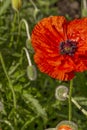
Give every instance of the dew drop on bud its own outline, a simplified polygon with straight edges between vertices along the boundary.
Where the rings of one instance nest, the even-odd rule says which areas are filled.
[[[61,101],[65,101],[67,99],[68,89],[66,86],[61,85],[57,87],[55,93],[56,100],[57,99]]]
[[[36,81],[37,75],[36,69],[34,65],[30,65],[32,66],[28,66],[27,69],[27,75],[29,79],[29,80],[34,81],[35,79]]]
[[[74,122],[70,121],[63,121],[61,122],[57,125],[56,130],[78,130],[78,128],[76,124]]]

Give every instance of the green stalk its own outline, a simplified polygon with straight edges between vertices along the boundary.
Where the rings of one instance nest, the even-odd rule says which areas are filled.
[[[15,33],[14,32],[15,30],[15,21],[16,23],[17,14],[15,12],[13,20],[12,25],[11,33]],[[11,38],[9,46],[11,47],[13,43],[14,37],[14,35],[12,34],[11,37]]]
[[[80,107],[80,105],[72,96],[71,100],[74,105],[87,117],[87,112],[84,108],[83,109],[81,105]],[[69,99],[69,95],[67,95],[68,100]]]
[[[81,17],[86,17],[87,15],[87,0],[81,0]]]
[[[75,99],[73,98],[71,99],[75,106],[80,110],[81,110],[81,111],[87,118],[87,111],[80,106],[77,101],[73,100]]]
[[[73,79],[72,81],[71,79],[70,84],[69,96],[68,100],[69,104],[69,121],[71,121],[72,117],[72,101],[71,103],[72,93],[73,83]]]
[[[34,120],[38,118],[38,116],[34,117],[33,116],[30,120],[26,121],[24,125],[22,126],[21,130],[25,130],[26,127],[31,124]]]
[[[7,120],[0,120],[1,123],[5,123],[7,125],[12,129],[10,130],[14,130],[14,129],[11,123]]]
[[[3,69],[7,79],[9,84],[9,87],[12,93],[13,97],[14,110],[15,108],[16,110],[16,98],[15,94],[12,83],[8,75],[5,65],[1,52],[0,54],[0,58],[2,66]]]

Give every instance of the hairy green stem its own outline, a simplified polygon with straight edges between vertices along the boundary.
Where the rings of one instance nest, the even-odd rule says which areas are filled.
[[[22,127],[21,130],[25,130],[25,129],[29,124],[30,126],[30,122],[31,124],[36,118],[37,120],[38,116],[34,117],[32,117],[31,120],[29,120],[26,122],[25,123]]]
[[[74,105],[87,117],[87,112],[83,107],[82,109],[82,105],[81,107],[78,102],[72,97],[71,100]],[[69,95],[67,95],[68,100],[69,99]]]
[[[28,62],[29,66],[32,66],[32,63],[30,58],[30,54],[29,54],[27,49],[25,47],[23,48],[26,54],[26,55]]]
[[[15,108],[16,110],[16,98],[15,94],[12,83],[8,75],[5,65],[1,52],[0,54],[0,58],[3,69],[7,79],[9,84],[9,87],[12,93],[13,97],[14,110]]]
[[[87,0],[81,0],[81,17],[86,17],[87,15]]]
[[[15,30],[15,24],[17,16],[17,14],[15,12],[12,24],[11,33],[15,33],[14,32]],[[10,43],[9,46],[11,47],[13,43],[14,37],[14,35],[12,34],[11,37]]]
[[[68,99],[69,103],[69,121],[71,121],[72,117],[72,102],[71,104],[72,93],[73,83],[73,79],[72,81],[71,79],[70,84],[69,97]]]
[[[1,123],[4,123],[8,125],[11,129],[11,130],[15,130],[14,129],[11,123],[7,120],[0,120]]]
[[[20,32],[22,23],[24,23],[24,24],[26,28],[27,37],[30,41],[31,37],[30,36],[29,27],[27,21],[24,19],[23,19],[20,21],[18,34],[20,35]]]
[[[80,106],[77,101],[73,98],[71,98],[71,100],[78,109],[81,110],[81,111],[87,118],[87,111]]]

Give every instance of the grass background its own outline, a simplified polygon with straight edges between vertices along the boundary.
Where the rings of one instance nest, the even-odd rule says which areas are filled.
[[[79,18],[87,15],[87,11],[84,7],[84,4],[79,0],[43,0],[29,0],[24,0],[22,1],[22,5],[18,14],[12,7],[11,0],[3,0],[1,1],[0,2],[0,127],[4,130],[43,130],[46,128],[51,128],[56,126],[60,121],[64,120],[68,120],[68,101],[62,102],[56,100],[55,95],[55,90],[58,85],[63,84],[69,87],[69,82],[62,82],[51,78],[47,75],[42,73],[36,68],[37,74],[37,78],[35,81],[31,81],[27,75],[27,69],[28,63],[25,52],[23,49],[25,46],[30,54],[30,55],[32,63],[36,66],[33,59],[34,52],[31,45],[30,41],[27,40],[27,37],[25,25],[22,22],[21,27],[19,22],[23,19],[25,19],[26,20],[29,26],[30,35],[34,26],[39,20],[45,17],[53,15],[63,15],[69,20],[75,18]],[[80,105],[87,110],[87,72],[83,72],[85,73],[78,73],[74,79],[73,97],[78,101]],[[80,130],[85,130],[87,127],[87,117],[82,114],[80,110],[78,110],[73,104],[73,116],[72,120],[78,125],[79,129]],[[20,26],[20,32],[19,31],[19,26]]]

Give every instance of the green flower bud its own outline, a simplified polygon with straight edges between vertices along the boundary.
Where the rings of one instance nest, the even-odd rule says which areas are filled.
[[[28,50],[32,51],[33,54],[34,50],[31,44],[31,39],[27,39],[26,41],[26,45],[27,49],[30,49]]]
[[[56,88],[55,95],[56,99],[60,100],[61,101],[65,101],[67,99],[68,89],[66,86],[62,85],[61,85]]]
[[[30,65],[32,66],[28,66],[27,69],[27,75],[29,79],[30,80],[34,81],[35,79],[36,81],[37,75],[36,69],[34,65]]]
[[[17,11],[21,8],[22,4],[22,0],[12,0],[12,5],[13,9]]]

